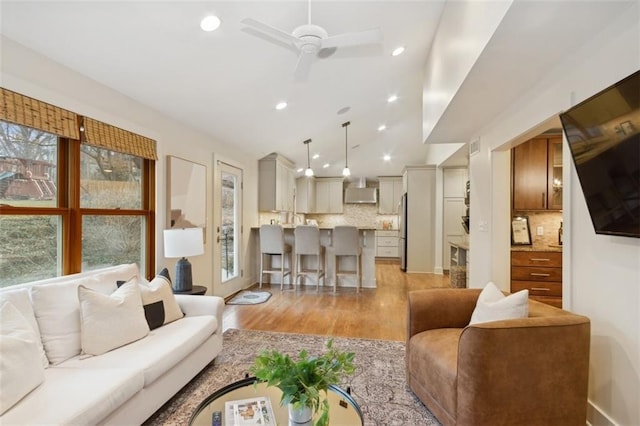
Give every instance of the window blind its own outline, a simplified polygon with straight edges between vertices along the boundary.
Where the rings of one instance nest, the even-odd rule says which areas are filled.
[[[156,141],[96,120],[88,117],[83,117],[84,136],[81,141],[86,144],[145,158],[152,160],[157,160]]]

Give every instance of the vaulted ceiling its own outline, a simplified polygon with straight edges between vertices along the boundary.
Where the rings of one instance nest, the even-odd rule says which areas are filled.
[[[162,113],[258,158],[276,151],[305,167],[308,155],[303,141],[311,138],[312,167],[319,176],[339,176],[345,161],[345,131],[341,124],[348,120],[348,162],[353,174],[360,176],[399,175],[405,165],[425,164],[428,143],[465,143],[483,125],[539,79],[541,74],[587,38],[595,36],[594,28],[624,9],[631,1],[559,1],[551,2],[525,1],[503,2],[506,13],[491,17],[495,27],[474,49],[472,61],[450,93],[430,131],[423,135],[423,90],[434,61],[432,46],[437,45],[441,22],[451,7],[459,7],[468,2],[422,1],[311,1],[310,21],[324,28],[330,36],[379,28],[384,36],[381,44],[321,51],[312,64],[306,81],[295,81],[293,74],[299,56],[293,47],[273,40],[240,22],[249,17],[289,33],[309,19],[309,1],[12,1],[1,0],[1,34]],[[223,22],[216,32],[204,32],[199,28],[201,18],[213,12]],[[447,49],[446,55],[470,55],[464,50]],[[405,52],[397,57],[390,54],[397,46],[405,46]],[[274,108],[282,100],[289,105],[281,111]],[[480,13],[474,25],[482,27],[484,16]],[[387,102],[391,95],[397,95],[396,102]]]

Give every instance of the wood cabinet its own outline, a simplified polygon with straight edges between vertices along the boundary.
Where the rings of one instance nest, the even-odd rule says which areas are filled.
[[[316,209],[315,207],[316,203],[315,178],[303,176],[296,179],[296,213],[315,213]]]
[[[398,176],[398,177],[378,177],[379,187],[379,193],[378,214],[398,214],[398,207],[403,191],[403,186],[402,177]]]
[[[562,210],[562,136],[553,136],[545,137],[536,137],[512,149],[512,207],[514,211],[529,210]]]
[[[511,251],[511,293],[525,289],[529,289],[529,298],[558,307],[562,308],[562,252],[530,251]]]
[[[315,188],[315,213],[343,214],[343,178],[317,178]]]
[[[276,153],[273,153],[259,160],[259,182],[258,186],[259,194],[259,198],[258,205],[259,211],[293,211],[293,196],[295,188],[295,179],[293,165],[291,161]]]
[[[395,230],[377,230],[375,234],[376,234],[376,257],[388,257],[395,258],[399,257],[399,231]]]

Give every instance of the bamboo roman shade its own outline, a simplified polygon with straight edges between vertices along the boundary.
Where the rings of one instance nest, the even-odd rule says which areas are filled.
[[[57,135],[63,137],[74,139],[79,139],[79,131],[78,127],[77,114],[72,112],[28,97],[11,91],[4,88],[0,88],[1,101],[0,104],[0,119],[17,124],[22,125]]]
[[[83,118],[84,136],[82,143],[136,156],[152,160],[157,160],[156,141],[124,130],[108,124],[86,117]]]
[[[4,88],[0,88],[0,120],[6,121],[40,130],[70,139],[81,140],[82,143],[152,160],[157,160],[156,141],[116,127],[75,113],[17,93]],[[82,139],[78,123],[81,118],[84,130]]]

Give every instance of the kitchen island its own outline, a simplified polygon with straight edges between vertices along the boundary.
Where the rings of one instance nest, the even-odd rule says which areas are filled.
[[[362,267],[362,288],[376,288],[375,263],[375,255],[376,249],[375,232],[376,228],[358,227],[360,244],[362,251],[361,263]],[[333,284],[335,265],[333,251],[331,246],[333,228],[319,227],[321,245],[325,246],[326,267],[324,283],[324,287],[333,289]],[[252,239],[256,242],[254,252],[256,261],[255,266],[257,283],[260,272],[260,248],[259,227],[251,227]],[[285,242],[292,246],[292,260],[295,260],[295,254],[294,233],[295,225],[283,225]],[[355,277],[348,276],[339,278],[338,285],[338,292],[341,287],[356,287]],[[355,270],[355,257],[340,259],[340,270]],[[279,277],[275,275],[271,276],[265,274],[263,283],[271,279],[271,284],[280,284]],[[315,285],[315,279],[301,277],[299,281],[303,285]],[[308,268],[311,264],[315,265],[315,259],[304,259],[310,263],[305,263],[303,267]],[[273,266],[278,266],[280,261],[279,256],[273,258]],[[292,280],[295,276],[291,265],[286,264],[286,268],[292,268]],[[285,276],[285,289],[290,279]]]

